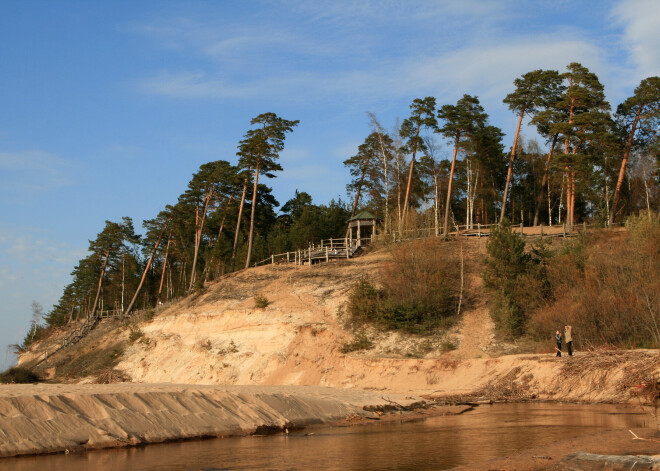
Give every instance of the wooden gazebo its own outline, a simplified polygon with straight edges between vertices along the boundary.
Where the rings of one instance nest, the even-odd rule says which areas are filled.
[[[358,247],[365,243],[372,241],[376,234],[378,222],[381,220],[374,215],[374,214],[366,210],[362,210],[348,220],[348,239],[351,241],[355,240]]]

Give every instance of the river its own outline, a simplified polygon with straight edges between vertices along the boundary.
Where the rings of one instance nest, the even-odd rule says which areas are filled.
[[[202,440],[152,445],[145,447],[103,450],[78,453],[1,459],[0,470],[25,471],[65,470],[69,471],[96,470],[110,471],[119,470],[154,471],[174,470],[205,471],[232,470],[274,470],[279,471],[304,470],[325,471],[438,470],[508,455],[522,449],[603,430],[639,427],[655,427],[655,420],[650,413],[639,408],[608,405],[587,405],[544,403],[482,405],[462,415],[435,417],[420,421],[341,427],[319,428],[282,435]]]

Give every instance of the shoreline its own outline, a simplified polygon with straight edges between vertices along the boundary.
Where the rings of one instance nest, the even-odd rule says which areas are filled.
[[[456,415],[472,410],[476,406],[501,402],[575,402],[550,400],[490,401],[455,403],[433,403],[419,396],[313,386],[235,386],[121,383],[104,385],[86,384],[38,384],[0,385],[0,458],[88,451],[192,440],[286,433],[305,429],[311,434],[320,428],[361,426],[381,423],[418,421],[442,415]],[[566,456],[577,451],[607,455],[660,454],[660,432],[650,427],[633,430],[636,438],[626,429],[608,430],[518,451],[511,455],[473,464],[455,469],[483,470],[502,469],[513,470],[562,469],[558,463]]]
[[[119,383],[109,385],[79,384],[0,385],[0,457],[56,453],[142,445],[194,439],[280,433],[312,426],[336,425],[383,419],[390,412],[419,410],[429,406],[420,396],[378,393],[353,389],[347,390],[314,386],[230,386]],[[436,409],[436,414],[462,412],[466,407],[449,406]]]

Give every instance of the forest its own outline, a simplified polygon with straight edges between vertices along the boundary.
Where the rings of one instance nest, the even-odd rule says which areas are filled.
[[[281,206],[265,182],[284,170],[278,162],[287,137],[299,123],[268,112],[255,117],[237,146],[236,158],[205,163],[193,174],[184,193],[143,224],[144,232],[140,235],[129,217],[107,223],[89,245],[88,255],[76,264],[58,302],[46,314],[33,302],[34,317],[22,348],[53,328],[109,310],[128,314],[135,309],[148,309],[204,288],[204,284],[228,273],[248,267],[270,255],[300,249],[326,238],[345,236],[347,220],[360,209],[368,209],[382,220],[383,234],[424,227],[446,237],[455,227],[502,223],[533,225],[576,224],[585,222],[606,227],[643,211],[657,214],[660,209],[660,147],[657,134],[660,121],[660,77],[644,78],[631,96],[613,109],[597,76],[579,63],[570,63],[565,71],[535,70],[518,77],[503,101],[511,111],[511,142],[504,142],[504,132],[489,123],[489,117],[476,96],[464,95],[454,104],[439,105],[433,96],[412,100],[408,116],[388,131],[373,113],[367,113],[371,132],[345,163],[352,177],[347,186],[347,199],[316,205],[309,194],[298,190]],[[519,132],[526,119],[535,127],[543,142],[522,138]],[[441,151],[444,142],[452,152],[448,155]]]

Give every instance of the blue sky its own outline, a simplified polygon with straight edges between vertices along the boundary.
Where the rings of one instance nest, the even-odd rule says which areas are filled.
[[[281,162],[285,171],[269,183],[282,204],[298,189],[310,193],[318,204],[345,194],[348,175],[342,164],[370,132],[366,112],[374,112],[387,129],[406,116],[413,98],[433,95],[440,104],[453,103],[465,93],[479,96],[493,123],[510,136],[516,119],[501,102],[517,76],[538,68],[564,69],[569,62],[578,61],[600,76],[613,107],[631,94],[642,78],[660,74],[660,3],[656,0],[604,1],[415,1],[316,1],[312,0],[252,1],[62,1],[4,0],[0,4],[0,278],[0,346],[21,341],[28,327],[33,299],[49,308],[57,300],[76,262],[85,255],[89,240],[101,230],[105,221],[131,216],[137,225],[174,201],[202,162],[220,159],[235,161],[236,145],[249,126],[249,119],[268,110],[301,123],[288,138]],[[0,350],[0,367],[4,368],[13,358]]]

